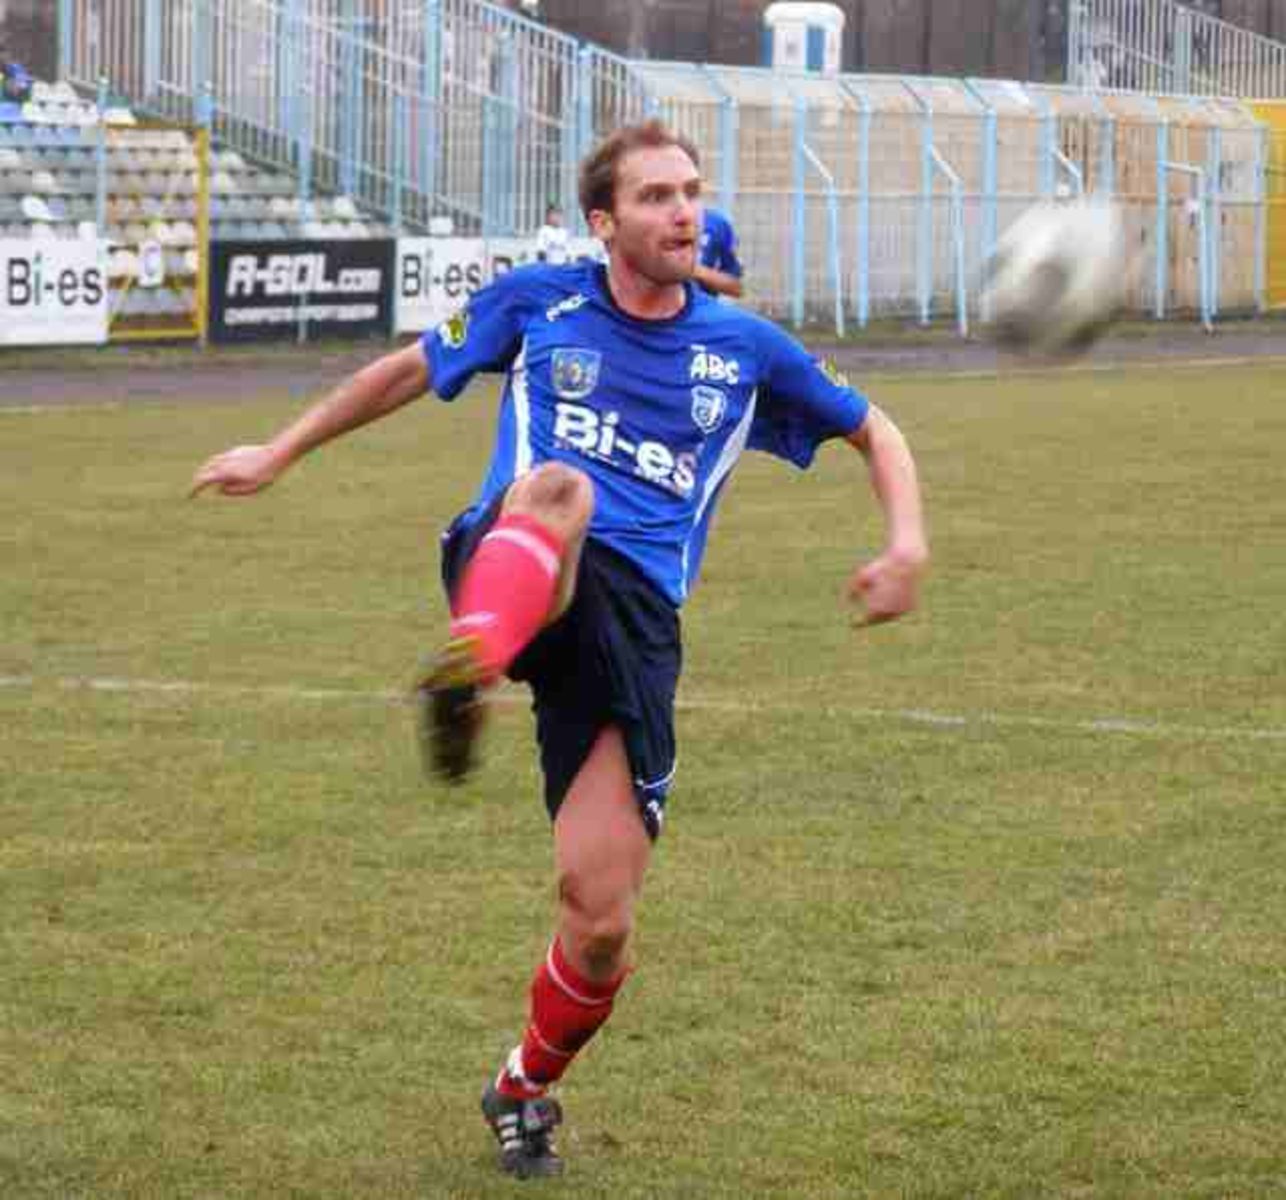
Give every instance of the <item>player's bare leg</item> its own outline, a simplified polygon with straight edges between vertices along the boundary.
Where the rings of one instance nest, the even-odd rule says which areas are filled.
[[[521,1177],[559,1174],[563,1167],[551,1136],[562,1119],[562,1108],[546,1092],[611,1014],[614,998],[626,975],[635,910],[652,849],[638,810],[622,736],[617,728],[604,729],[564,799],[554,825],[559,908],[556,936],[532,983],[529,1021],[523,1040],[482,1096],[482,1111],[499,1144],[501,1169]]]
[[[593,507],[593,486],[582,472],[563,464],[547,462],[515,481],[506,494],[499,517],[479,544],[462,577],[455,601],[450,640],[427,666],[414,691],[419,711],[418,726],[427,767],[450,782],[461,781],[472,768],[477,737],[484,719],[483,690],[498,681],[511,662],[546,624],[564,612],[571,600],[580,556]]]
[[[622,734],[611,726],[603,731],[560,807],[554,827],[559,903],[558,935],[569,962],[577,972],[599,984],[619,979],[625,970],[635,910],[651,854],[651,844],[639,812]]]

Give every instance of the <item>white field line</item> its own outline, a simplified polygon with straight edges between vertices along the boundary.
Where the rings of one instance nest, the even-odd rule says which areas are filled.
[[[795,702],[751,702],[680,696],[677,706],[680,711],[724,713],[734,715],[811,712],[817,716],[895,722],[949,730],[989,728],[1044,729],[1057,732],[1187,741],[1192,740],[1286,742],[1286,728],[1243,726],[1208,726],[1164,723],[1120,716],[1081,719],[986,711],[968,713]],[[286,701],[326,701],[376,703],[406,703],[407,693],[393,689],[318,688],[289,685],[233,685],[180,680],[154,680],[111,677],[71,677],[45,678],[29,675],[0,675],[0,690],[32,690],[46,686],[66,691],[187,696],[245,697]],[[495,699],[504,704],[527,704],[526,693],[515,688],[503,690]]]
[[[1107,360],[1047,366],[1017,363],[986,367],[961,367],[874,365],[861,375],[861,379],[913,378],[918,375],[955,380],[993,380],[999,378],[1028,378],[1054,375],[1096,375],[1124,372],[1149,371],[1202,370],[1249,367],[1268,368],[1286,366],[1286,355],[1242,355],[1187,357],[1177,354],[1171,357]],[[125,410],[132,406],[127,401],[109,400],[100,402],[11,405],[0,402],[0,417],[40,416],[97,411]],[[166,402],[149,399],[148,407],[167,407]],[[861,368],[854,367],[855,376]]]
[[[119,400],[68,404],[46,404],[12,405],[0,403],[0,416],[40,416],[64,413],[79,413],[88,411],[97,412],[123,409],[127,406]]]

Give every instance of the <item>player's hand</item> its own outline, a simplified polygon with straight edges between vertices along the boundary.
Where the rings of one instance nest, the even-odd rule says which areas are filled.
[[[922,551],[907,551],[891,549],[856,570],[850,580],[848,588],[849,597],[861,610],[853,622],[857,628],[885,623],[898,618],[917,608],[921,581],[927,566],[927,553]]]
[[[267,487],[276,479],[282,468],[269,445],[247,445],[237,447],[212,457],[195,473],[188,496],[192,498],[208,488],[215,488],[221,494],[231,496],[244,496],[253,494]]]

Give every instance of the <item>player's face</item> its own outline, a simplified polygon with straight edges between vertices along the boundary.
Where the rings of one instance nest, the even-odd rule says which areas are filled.
[[[604,235],[610,240],[613,257],[650,282],[664,286],[690,279],[695,266],[701,223],[701,183],[699,173],[689,156],[678,146],[640,148],[627,154],[618,164],[614,211],[605,217]]]

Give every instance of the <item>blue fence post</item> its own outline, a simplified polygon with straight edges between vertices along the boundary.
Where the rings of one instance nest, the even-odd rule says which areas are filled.
[[[213,86],[210,80],[204,80],[197,85],[196,98],[194,109],[194,119],[196,124],[204,129],[209,130],[213,124],[214,116],[214,101]]]
[[[199,96],[203,86],[209,85],[213,89],[213,50],[211,24],[211,17],[208,0],[195,0],[193,12],[192,55],[192,74],[191,85],[194,97]],[[214,113],[212,103],[211,112],[212,121]]]
[[[76,32],[73,0],[58,0],[57,33],[58,41],[59,79],[68,79],[72,76],[75,39]]]
[[[827,178],[827,208],[828,212],[829,260],[834,290],[834,317],[836,333],[841,339],[846,334],[843,299],[843,268],[841,258],[841,238],[839,201],[833,178]]]
[[[866,328],[869,322],[871,290],[870,284],[871,218],[870,193],[870,162],[872,119],[872,106],[867,96],[858,86],[846,79],[841,79],[841,88],[857,104],[859,116],[858,123],[855,233],[856,241],[856,276],[853,288],[854,302],[854,314],[860,328]]]
[[[498,199],[495,160],[494,110],[495,102],[489,92],[482,96],[481,161],[482,176],[481,183],[481,200],[482,236],[487,239],[495,234],[495,213]]]
[[[705,80],[719,96],[718,140],[719,144],[719,202],[721,207],[735,223],[734,203],[737,187],[738,112],[735,99],[722,84],[716,72],[707,65],[702,65],[700,69]]]
[[[1168,190],[1169,126],[1167,120],[1161,119],[1157,127],[1157,191],[1155,225],[1156,270],[1155,275],[1156,293],[1154,311],[1157,320],[1164,319],[1166,314],[1166,294],[1168,286]]]
[[[356,190],[356,161],[357,125],[362,87],[361,73],[359,68],[360,56],[356,10],[356,0],[344,0],[341,19],[341,73],[340,92],[344,98],[339,116],[339,186],[342,194],[352,196]]]
[[[559,131],[561,190],[562,205],[566,214],[569,230],[579,235],[585,232],[585,222],[575,198],[577,193],[579,100],[582,76],[584,69],[583,60],[578,58],[563,71]]]
[[[356,69],[352,92],[351,127],[351,139],[353,163],[353,186],[356,193],[363,192],[363,175],[367,175],[366,193],[374,192],[374,181],[365,162],[367,151],[367,127],[365,110],[367,105],[367,64],[366,35],[368,26],[366,18],[360,16],[355,22]],[[380,81],[373,80],[372,95],[378,95],[378,90],[374,85]]]
[[[1210,134],[1207,167],[1208,190],[1210,198],[1209,251],[1211,305],[1212,316],[1217,316],[1220,310],[1222,263],[1222,187],[1221,175],[1222,155],[1222,130],[1216,126]]]
[[[96,99],[99,112],[99,121],[95,149],[95,219],[99,238],[106,237],[107,219],[107,127],[102,118],[109,102],[109,83],[105,76],[98,79]]]
[[[498,232],[511,236],[518,231],[518,213],[522,208],[516,171],[519,121],[518,74],[516,55],[512,35],[504,35],[499,39],[497,50],[499,73],[495,129],[496,209]]]
[[[792,318],[796,329],[803,326],[805,315],[806,203],[805,189],[806,181],[805,139],[807,114],[806,105],[802,97],[796,97],[795,109],[793,161],[793,221],[791,295]]]
[[[144,56],[143,95],[146,102],[155,103],[159,91],[162,51],[162,17],[161,0],[147,0],[143,14]]]
[[[407,126],[407,97],[400,90],[393,94],[394,107],[392,128],[393,144],[390,208],[390,224],[395,235],[400,236],[403,231],[403,193],[406,176],[408,131]]]
[[[314,90],[306,81],[311,65],[305,56],[300,65],[300,79],[295,106],[298,141],[298,196],[301,203],[301,211],[305,211],[313,196],[314,128]]]
[[[443,17],[441,0],[425,0],[423,62],[421,74],[421,99],[420,164],[419,177],[421,189],[426,198],[428,216],[432,215],[437,193],[437,168],[439,137],[439,118],[442,84],[442,25]]]
[[[577,62],[575,96],[575,144],[572,169],[574,179],[579,162],[589,152],[594,136],[594,50],[588,46],[581,46],[577,53]],[[586,225],[578,203],[575,207],[577,232],[586,232]]]
[[[282,155],[285,161],[292,166],[292,154],[294,146],[294,116],[293,111],[296,92],[294,39],[299,0],[286,0],[277,11],[276,50],[276,63],[279,88],[277,99],[277,124],[283,138]]]
[[[283,33],[283,102],[286,119],[283,126],[286,139],[284,150],[286,160],[297,172],[297,195],[302,216],[307,216],[312,194],[312,98],[308,78],[310,65],[305,37],[303,0],[288,0],[288,8],[284,15],[285,27]]]
[[[1257,310],[1261,315],[1268,310],[1267,281],[1267,267],[1269,250],[1268,233],[1268,201],[1269,197],[1268,180],[1271,150],[1271,134],[1267,124],[1261,124],[1258,131],[1255,174],[1256,244],[1254,283]]]
[[[857,252],[856,313],[859,327],[864,329],[869,325],[871,304],[871,211],[870,174],[873,115],[871,103],[864,93],[851,92],[858,100],[860,106],[858,160],[857,233]]]
[[[576,157],[578,162],[590,151],[594,137],[593,52],[589,46],[582,46],[578,52],[578,62],[579,88],[577,96],[577,152]]]
[[[1193,37],[1192,12],[1176,5],[1174,30],[1173,59],[1173,82],[1171,87],[1158,89],[1183,94],[1192,92]]]
[[[721,159],[720,182],[721,202],[730,219],[735,221],[736,201],[739,188],[738,166],[739,146],[739,107],[735,99],[729,93],[722,101],[720,115],[720,151]]]
[[[1100,189],[1107,198],[1114,197],[1116,190],[1116,178],[1115,167],[1116,163],[1115,142],[1116,125],[1115,118],[1109,115],[1103,119],[1104,132],[1100,154],[1099,174],[1100,178]]]
[[[998,161],[999,155],[999,141],[998,118],[996,110],[972,81],[966,81],[965,86],[975,100],[983,108],[983,159],[982,204],[980,240],[980,263],[990,262],[998,241],[999,209]],[[982,319],[985,323],[990,317],[990,313],[984,309],[987,303],[984,289]]]
[[[917,292],[921,325],[928,326],[932,320],[934,206],[934,176],[933,155],[934,143],[933,112],[926,101],[923,106],[921,148],[921,174],[918,229],[917,264]]]
[[[1056,179],[1056,152],[1058,148],[1058,118],[1050,105],[1043,116],[1041,137],[1042,147],[1040,175],[1040,186],[1042,198],[1048,201],[1054,198]]]

